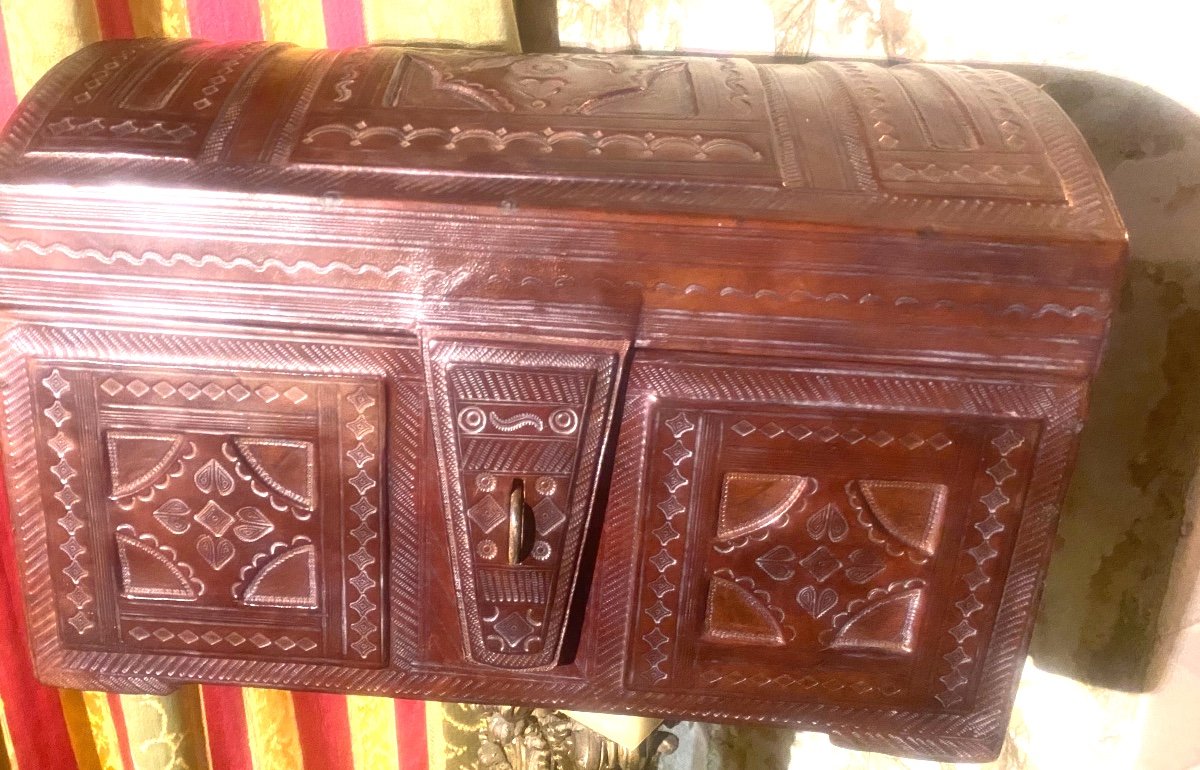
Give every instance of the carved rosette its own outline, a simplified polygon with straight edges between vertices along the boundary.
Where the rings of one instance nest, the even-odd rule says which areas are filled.
[[[556,664],[593,497],[602,449],[609,430],[614,390],[625,343],[570,346],[476,344],[451,338],[425,338],[426,375],[434,416],[436,441],[467,655],[471,660],[505,668],[542,668]]]

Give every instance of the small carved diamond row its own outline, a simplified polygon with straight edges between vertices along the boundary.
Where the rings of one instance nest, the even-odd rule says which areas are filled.
[[[884,430],[878,430],[869,435],[856,429],[842,431],[828,425],[816,429],[803,424],[798,424],[785,427],[773,421],[759,425],[743,419],[730,426],[730,430],[745,438],[756,431],[772,439],[786,435],[798,441],[814,440],[829,443],[839,439],[850,445],[855,445],[867,441],[881,448],[896,442],[910,450],[916,450],[926,445],[936,451],[941,451],[952,445],[953,441],[943,433],[937,433],[926,438],[912,431],[899,438]]]
[[[137,378],[123,382],[111,377],[100,384],[99,388],[111,397],[125,391],[136,398],[140,399],[152,393],[163,399],[178,395],[192,402],[203,395],[214,402],[226,397],[235,402],[241,402],[253,395],[268,405],[282,397],[294,404],[299,404],[309,398],[308,393],[294,386],[282,392],[269,385],[265,384],[253,390],[239,382],[227,387],[211,382],[201,385],[188,381],[178,385],[163,380],[151,386]]]
[[[309,653],[318,645],[306,636],[295,639],[285,635],[273,640],[259,632],[247,637],[235,631],[223,634],[210,630],[200,634],[188,629],[178,632],[160,627],[152,631],[138,625],[128,631],[128,636],[137,641],[144,641],[152,637],[163,643],[176,639],[188,645],[194,645],[201,641],[211,647],[219,645],[228,645],[236,648],[248,644],[262,650],[273,645],[283,651],[288,651],[297,648]]]
[[[59,480],[60,488],[54,495],[65,510],[64,516],[58,519],[57,524],[67,533],[68,539],[58,547],[70,560],[63,572],[75,587],[65,596],[73,604],[77,612],[66,621],[81,635],[95,625],[85,607],[95,600],[80,582],[89,574],[79,559],[88,552],[76,536],[85,528],[85,522],[78,517],[73,510],[82,500],[69,483],[78,473],[69,463],[68,455],[74,448],[72,442],[60,429],[73,416],[60,399],[72,387],[58,369],[54,369],[41,383],[56,401],[42,412],[58,432],[46,443],[60,460],[49,471]]]
[[[361,658],[366,658],[379,648],[370,638],[377,628],[370,617],[377,608],[366,594],[378,584],[368,573],[367,568],[376,561],[365,546],[378,535],[369,522],[378,510],[365,495],[376,485],[375,480],[366,472],[365,465],[376,457],[361,440],[375,429],[371,426],[369,431],[362,426],[371,424],[364,413],[375,405],[375,399],[360,388],[346,399],[355,408],[356,418],[346,426],[358,442],[354,447],[346,451],[346,457],[359,471],[347,481],[359,497],[349,508],[358,517],[358,525],[349,533],[359,543],[359,548],[347,557],[358,571],[348,582],[357,592],[357,597],[349,606],[358,617],[351,627],[357,638],[350,646]]]
[[[656,682],[667,677],[661,666],[670,656],[662,649],[670,639],[662,630],[661,625],[675,613],[662,599],[678,590],[670,575],[680,562],[670,553],[670,543],[682,537],[671,521],[688,509],[680,499],[681,494],[686,498],[683,488],[689,484],[688,478],[680,471],[680,466],[694,459],[695,425],[684,412],[679,412],[664,423],[676,442],[662,452],[671,464],[671,469],[662,479],[666,494],[657,505],[664,522],[650,534],[658,541],[660,548],[648,561],[659,574],[647,587],[656,596],[656,602],[643,611],[654,624],[652,630],[641,637],[650,648],[643,658],[649,666],[649,676]],[[672,608],[676,604],[669,599]]]
[[[965,551],[976,563],[976,568],[963,577],[970,594],[953,605],[963,618],[948,630],[955,641],[956,647],[943,657],[951,666],[950,672],[939,678],[946,690],[936,697],[947,707],[957,704],[963,697],[958,691],[968,683],[967,667],[974,659],[966,648],[968,640],[978,635],[978,631],[971,621],[971,616],[983,609],[985,605],[978,594],[993,579],[983,567],[1000,554],[992,542],[1006,527],[995,515],[1003,508],[1011,503],[1011,499],[1003,490],[1004,484],[1018,473],[1008,461],[1007,456],[1023,445],[1025,440],[1010,428],[989,442],[999,459],[985,470],[992,481],[992,488],[979,499],[988,511],[988,516],[973,526],[980,534],[980,542]]]

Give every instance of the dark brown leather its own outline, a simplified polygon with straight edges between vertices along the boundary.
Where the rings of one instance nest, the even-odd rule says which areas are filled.
[[[504,54],[379,46],[335,53],[273,45],[140,40],[95,44],[60,64],[26,99],[0,145],[0,291],[6,475],[34,658],[43,681],[72,687],[158,692],[191,680],[463,700],[526,703],[827,730],[840,744],[939,759],[985,759],[997,754],[1023,660],[1090,377],[1102,349],[1125,251],[1123,227],[1087,148],[1063,114],[1033,86],[1008,74],[954,66],[758,65],[739,59]]]

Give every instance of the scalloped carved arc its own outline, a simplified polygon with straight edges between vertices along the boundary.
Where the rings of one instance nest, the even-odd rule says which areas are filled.
[[[782,628],[766,606],[747,590],[733,581],[714,575],[710,579],[702,635],[702,640],[722,644],[743,644],[773,646],[781,646],[785,644]]]
[[[295,546],[277,555],[263,566],[247,587],[241,600],[243,604],[252,606],[305,609],[318,609],[318,598],[315,545],[309,543]]]
[[[182,567],[174,562],[169,555],[153,545],[133,535],[131,529],[129,532],[119,531],[115,533],[116,544],[122,579],[122,596],[133,599],[196,601],[201,591],[184,573]]]
[[[896,594],[886,596],[860,609],[838,630],[830,644],[835,649],[878,652],[894,654],[912,654],[916,648],[916,631],[920,614],[924,604],[924,591],[920,588],[913,588]]]
[[[717,538],[721,540],[730,540],[741,537],[773,524],[783,517],[812,486],[815,482],[808,477],[780,474],[764,474],[741,472],[731,472],[724,475],[718,519]]]
[[[138,493],[158,479],[180,455],[184,447],[184,438],[180,434],[139,431],[108,430],[106,434],[106,445],[111,486],[110,497],[115,500]]]
[[[902,543],[928,556],[933,556],[938,546],[945,513],[948,490],[945,485],[925,482],[870,480],[859,480],[854,482],[874,517],[886,531]]]
[[[311,441],[236,437],[233,442],[239,453],[263,483],[276,492],[307,510],[313,510],[315,505],[315,450]]]

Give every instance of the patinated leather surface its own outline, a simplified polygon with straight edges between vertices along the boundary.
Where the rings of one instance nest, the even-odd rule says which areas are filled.
[[[1031,85],[1004,73],[938,66],[758,65],[736,59],[533,56],[378,47],[341,52],[135,40],[95,45],[61,64],[27,99],[0,147],[0,295],[7,327],[3,348],[6,468],[38,673],[52,684],[156,692],[185,681],[229,682],[469,701],[514,702],[825,729],[847,745],[936,758],[985,758],[999,750],[1092,374],[1102,347],[1124,252],[1123,228],[1087,149],[1063,114]]]

